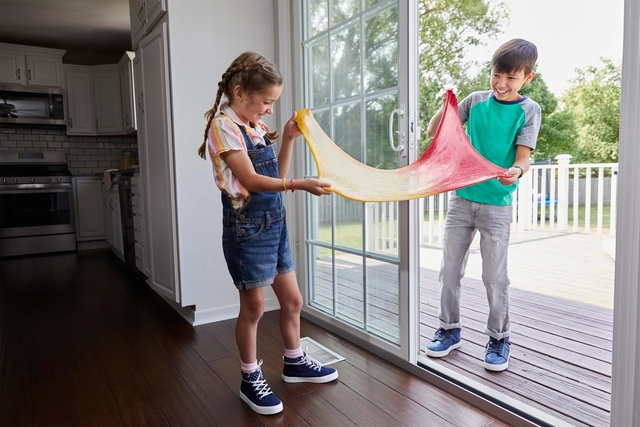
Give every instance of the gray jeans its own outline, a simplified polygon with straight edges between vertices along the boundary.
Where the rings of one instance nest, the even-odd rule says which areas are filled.
[[[512,212],[512,206],[501,206],[478,203],[453,195],[449,202],[445,226],[443,258],[439,277],[440,285],[440,309],[439,318],[440,326],[445,329],[461,328],[460,310],[461,280],[464,275],[469,255],[469,248],[477,231],[480,232],[480,250],[482,261],[482,279],[486,289],[489,308],[489,315],[484,332],[497,340],[510,335],[509,302],[508,288],[510,283],[507,270],[507,258]]]

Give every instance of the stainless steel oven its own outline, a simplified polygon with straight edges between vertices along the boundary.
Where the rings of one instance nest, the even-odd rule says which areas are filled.
[[[1,151],[0,156],[0,256],[10,256],[76,250],[75,225],[75,214],[72,183],[66,160],[66,152],[31,152]]]

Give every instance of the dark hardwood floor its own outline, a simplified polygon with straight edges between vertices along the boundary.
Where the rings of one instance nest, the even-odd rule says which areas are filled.
[[[263,369],[271,387],[284,402],[284,412],[273,417],[254,414],[238,397],[240,381],[239,362],[234,333],[235,319],[194,327],[189,324],[109,251],[96,251],[0,259],[0,421],[2,426],[170,425],[175,426],[330,426],[349,425],[372,426],[504,426],[499,420],[339,337],[303,319],[301,336],[309,336],[347,359],[334,365],[339,371],[339,379],[329,384],[286,384],[280,379],[283,347],[278,327],[278,312],[265,313],[259,327],[259,357],[264,359]]]

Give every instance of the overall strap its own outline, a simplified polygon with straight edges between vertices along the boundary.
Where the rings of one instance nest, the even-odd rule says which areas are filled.
[[[238,127],[241,131],[243,135],[244,139],[248,149],[251,150],[255,149],[255,147],[252,140],[251,139],[248,135],[246,131],[244,126],[238,125]]]

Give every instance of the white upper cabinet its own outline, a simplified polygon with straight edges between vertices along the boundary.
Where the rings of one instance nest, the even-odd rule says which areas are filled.
[[[35,47],[6,44],[0,44],[0,82],[12,84],[41,86],[60,87],[64,87],[64,81],[62,63],[62,57],[66,51],[62,50],[39,48]]]
[[[133,60],[135,56],[135,52],[126,52],[118,63],[120,78],[122,105],[122,111],[123,129],[124,133],[129,133],[136,130],[136,122],[134,96],[135,91],[134,87],[133,72]]]
[[[87,135],[120,134],[124,133],[123,124],[124,120],[122,100],[122,91],[120,79],[120,70],[117,64],[110,65],[90,66],[64,65],[67,90],[67,108],[68,114],[67,133],[75,135]]]
[[[119,134],[123,132],[122,119],[122,107],[120,81],[120,74],[118,66],[114,65],[92,67],[92,74],[94,101],[93,99],[95,130],[95,134]]]
[[[153,29],[154,26],[164,14],[167,11],[166,0],[130,0],[130,15],[131,29],[132,45],[134,49],[136,49],[142,37]]]
[[[67,91],[67,97],[66,101],[68,114],[67,129],[67,134],[72,135],[92,135],[94,132],[92,85],[92,77],[90,67],[76,66],[65,66],[65,70]]]

